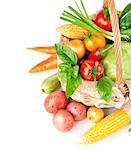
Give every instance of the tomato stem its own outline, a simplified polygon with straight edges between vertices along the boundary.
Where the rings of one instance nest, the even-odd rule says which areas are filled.
[[[104,18],[109,18],[110,17],[109,8],[107,7],[105,7],[104,14]]]

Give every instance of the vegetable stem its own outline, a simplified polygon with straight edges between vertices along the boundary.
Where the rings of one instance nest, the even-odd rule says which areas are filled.
[[[83,15],[83,14],[77,2],[75,2],[78,9],[81,14]]]
[[[114,46],[114,44],[111,45],[101,51],[104,53],[106,52]]]
[[[68,6],[69,10],[73,12],[74,14],[74,15],[71,13],[67,11],[65,11],[61,14],[65,17],[60,17],[61,19],[76,25],[81,27],[89,31],[90,32],[98,31],[99,32],[103,33],[103,34],[106,38],[111,40],[114,41],[114,36],[113,32],[105,31],[107,30],[102,29],[91,20],[90,19],[86,10],[84,4],[82,0],[80,0],[82,8],[84,12],[84,14],[77,3],[76,1],[76,5],[78,9],[78,11],[73,8],[74,7]]]
[[[86,23],[92,27],[96,30],[97,30],[107,35],[112,36],[113,36],[113,33],[108,31],[106,31],[103,29],[102,29],[89,19],[86,18],[73,8],[74,7],[69,6],[68,8],[78,16]]]
[[[85,15],[88,19],[90,19],[86,10],[84,4],[82,0],[80,0],[82,8],[83,8]]]
[[[95,30],[93,28],[84,22],[82,21],[78,18],[70,13],[66,11],[65,10],[62,14],[62,15],[71,19],[78,23],[77,25],[80,24],[78,25],[82,24],[80,25],[85,26],[83,27],[90,31],[93,32]],[[63,19],[62,17],[61,19]],[[66,20],[67,20],[67,19],[66,18]],[[71,22],[71,21],[70,20],[70,22]],[[72,23],[73,23],[73,22],[72,21]],[[76,23],[75,22],[75,24],[76,24]]]

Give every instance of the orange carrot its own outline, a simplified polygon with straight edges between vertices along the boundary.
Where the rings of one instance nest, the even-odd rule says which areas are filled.
[[[53,55],[51,56],[47,59],[38,64],[32,68],[29,72],[32,73],[40,72],[53,69],[57,68],[57,59],[56,55]]]
[[[26,49],[33,50],[44,53],[49,54],[56,54],[56,51],[54,46],[47,46],[43,47],[36,47],[28,48]]]

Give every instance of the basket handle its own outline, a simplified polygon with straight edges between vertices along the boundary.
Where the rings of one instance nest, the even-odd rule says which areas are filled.
[[[110,14],[111,21],[112,25],[112,30],[114,34],[114,43],[115,49],[116,65],[116,82],[119,86],[123,81],[123,77],[122,64],[122,53],[121,40],[121,36],[119,28],[119,24],[117,12],[115,5],[115,4],[114,0],[104,0],[104,6],[108,6]]]

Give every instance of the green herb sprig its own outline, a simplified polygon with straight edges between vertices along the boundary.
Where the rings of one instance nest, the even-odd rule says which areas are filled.
[[[110,99],[112,95],[112,87],[113,83],[111,79],[109,77],[105,76],[104,76],[98,80],[97,85],[97,89],[101,97],[107,102],[109,102]]]
[[[55,44],[56,52],[59,58],[62,62],[63,63],[59,64],[60,73],[61,81],[66,83],[66,93],[67,97],[69,97],[73,94],[80,84],[81,82],[82,77],[81,76],[79,73],[79,66],[77,65],[77,61],[78,59],[76,55],[69,47],[62,44]]]

